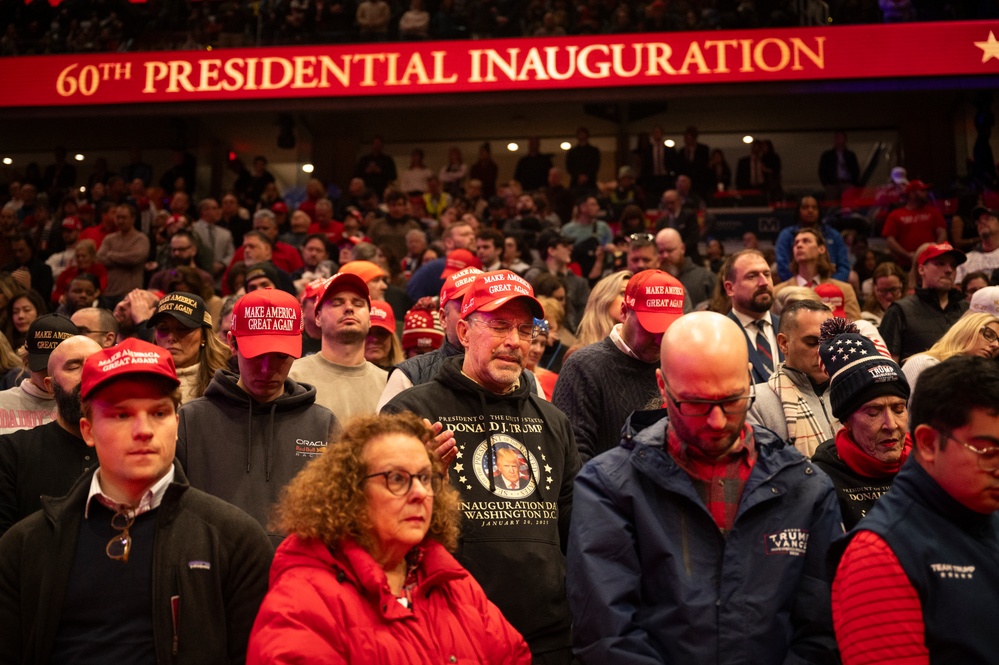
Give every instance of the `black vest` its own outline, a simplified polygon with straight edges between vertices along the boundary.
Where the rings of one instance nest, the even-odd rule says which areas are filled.
[[[944,491],[914,459],[910,458],[896,477],[891,491],[881,498],[857,528],[874,532],[888,543],[919,596],[923,612],[926,645],[930,653],[930,662],[954,664],[995,663],[999,657],[999,631],[992,625],[999,603],[999,514],[982,515],[965,508]]]

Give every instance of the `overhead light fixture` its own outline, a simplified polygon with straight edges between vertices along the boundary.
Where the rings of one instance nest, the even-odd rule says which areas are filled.
[[[519,145],[515,142],[511,142],[507,144],[507,149],[512,152],[516,152],[519,148]]]
[[[13,162],[12,158],[8,157],[6,157],[2,160],[4,165],[11,165]]]
[[[83,162],[85,158],[83,154],[79,153],[78,152],[75,156],[75,160]]]
[[[567,141],[563,141],[565,142],[560,143],[560,148],[565,151],[569,150],[571,148],[571,144]]]
[[[664,145],[667,147],[671,148],[675,147],[675,141],[671,139],[668,139],[664,141]]]
[[[743,143],[746,144],[750,144],[754,142],[754,137],[750,135],[747,135],[742,138]]]
[[[302,171],[309,174],[313,173],[314,169],[314,165],[310,163],[306,163],[302,165]]]

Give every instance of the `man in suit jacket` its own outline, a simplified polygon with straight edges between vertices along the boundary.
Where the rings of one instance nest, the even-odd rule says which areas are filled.
[[[657,125],[653,128],[648,140],[639,146],[641,161],[641,178],[640,183],[645,190],[649,201],[658,201],[664,191],[672,186],[676,178],[677,154],[673,148],[665,145],[662,127]]]
[[[774,288],[770,268],[762,253],[753,249],[744,249],[732,255],[723,270],[724,288],[732,303],[732,308],[728,316],[739,324],[745,334],[754,383],[766,382],[776,365],[784,359],[776,340],[776,332],[779,326],[779,318],[770,312],[774,299]]]
[[[678,163],[677,172],[689,176],[693,182],[694,190],[703,198],[707,199],[711,194],[713,183],[708,175],[709,149],[707,145],[698,142],[699,131],[696,127],[691,126],[684,131],[684,146],[677,151]]]
[[[859,185],[860,173],[859,162],[855,153],[846,147],[847,138],[845,132],[839,131],[834,134],[834,147],[821,155],[819,167],[819,175],[821,183],[827,188],[827,198],[838,199],[846,187]]]

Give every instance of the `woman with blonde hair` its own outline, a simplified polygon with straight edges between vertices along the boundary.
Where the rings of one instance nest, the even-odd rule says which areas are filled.
[[[445,479],[443,465],[428,447],[432,433],[418,416],[407,414],[358,417],[345,425],[340,440],[332,444],[288,485],[278,506],[275,528],[290,534],[277,549],[270,575],[270,588],[261,606],[249,639],[248,665],[282,662],[339,663],[421,663],[446,662],[526,665],[532,661],[526,643],[448,550],[454,550],[458,541],[460,497]]]
[[[578,330],[578,341],[576,346],[584,346],[601,341],[609,334],[614,325],[623,321],[621,310],[624,292],[628,282],[633,275],[631,271],[624,270],[612,274],[600,280],[591,291]]]
[[[926,369],[957,355],[974,356],[993,358],[999,353],[999,318],[989,313],[977,312],[966,312],[931,348],[924,352],[912,355],[902,366],[902,371],[908,381],[911,391],[914,392],[919,375]]]

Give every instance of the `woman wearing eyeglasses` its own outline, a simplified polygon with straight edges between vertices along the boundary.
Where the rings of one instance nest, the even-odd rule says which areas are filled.
[[[995,358],[999,353],[999,318],[991,314],[975,312],[967,312],[927,351],[911,356],[901,368],[913,392],[919,375],[927,368],[938,364],[954,356],[975,356],[989,358]]]
[[[875,267],[870,279],[870,294],[864,303],[861,314],[862,319],[872,322],[874,326],[879,326],[886,310],[894,302],[903,297],[906,280],[906,274],[898,265],[892,262],[884,262]]]
[[[447,552],[457,544],[459,496],[443,479],[443,466],[426,447],[432,433],[414,414],[360,417],[346,425],[342,439],[291,482],[278,509],[276,527],[291,534],[278,549],[272,568],[270,589],[258,614],[249,643],[248,663],[302,662],[383,664],[441,662],[515,664],[532,662],[525,642],[494,606],[468,572]]]

